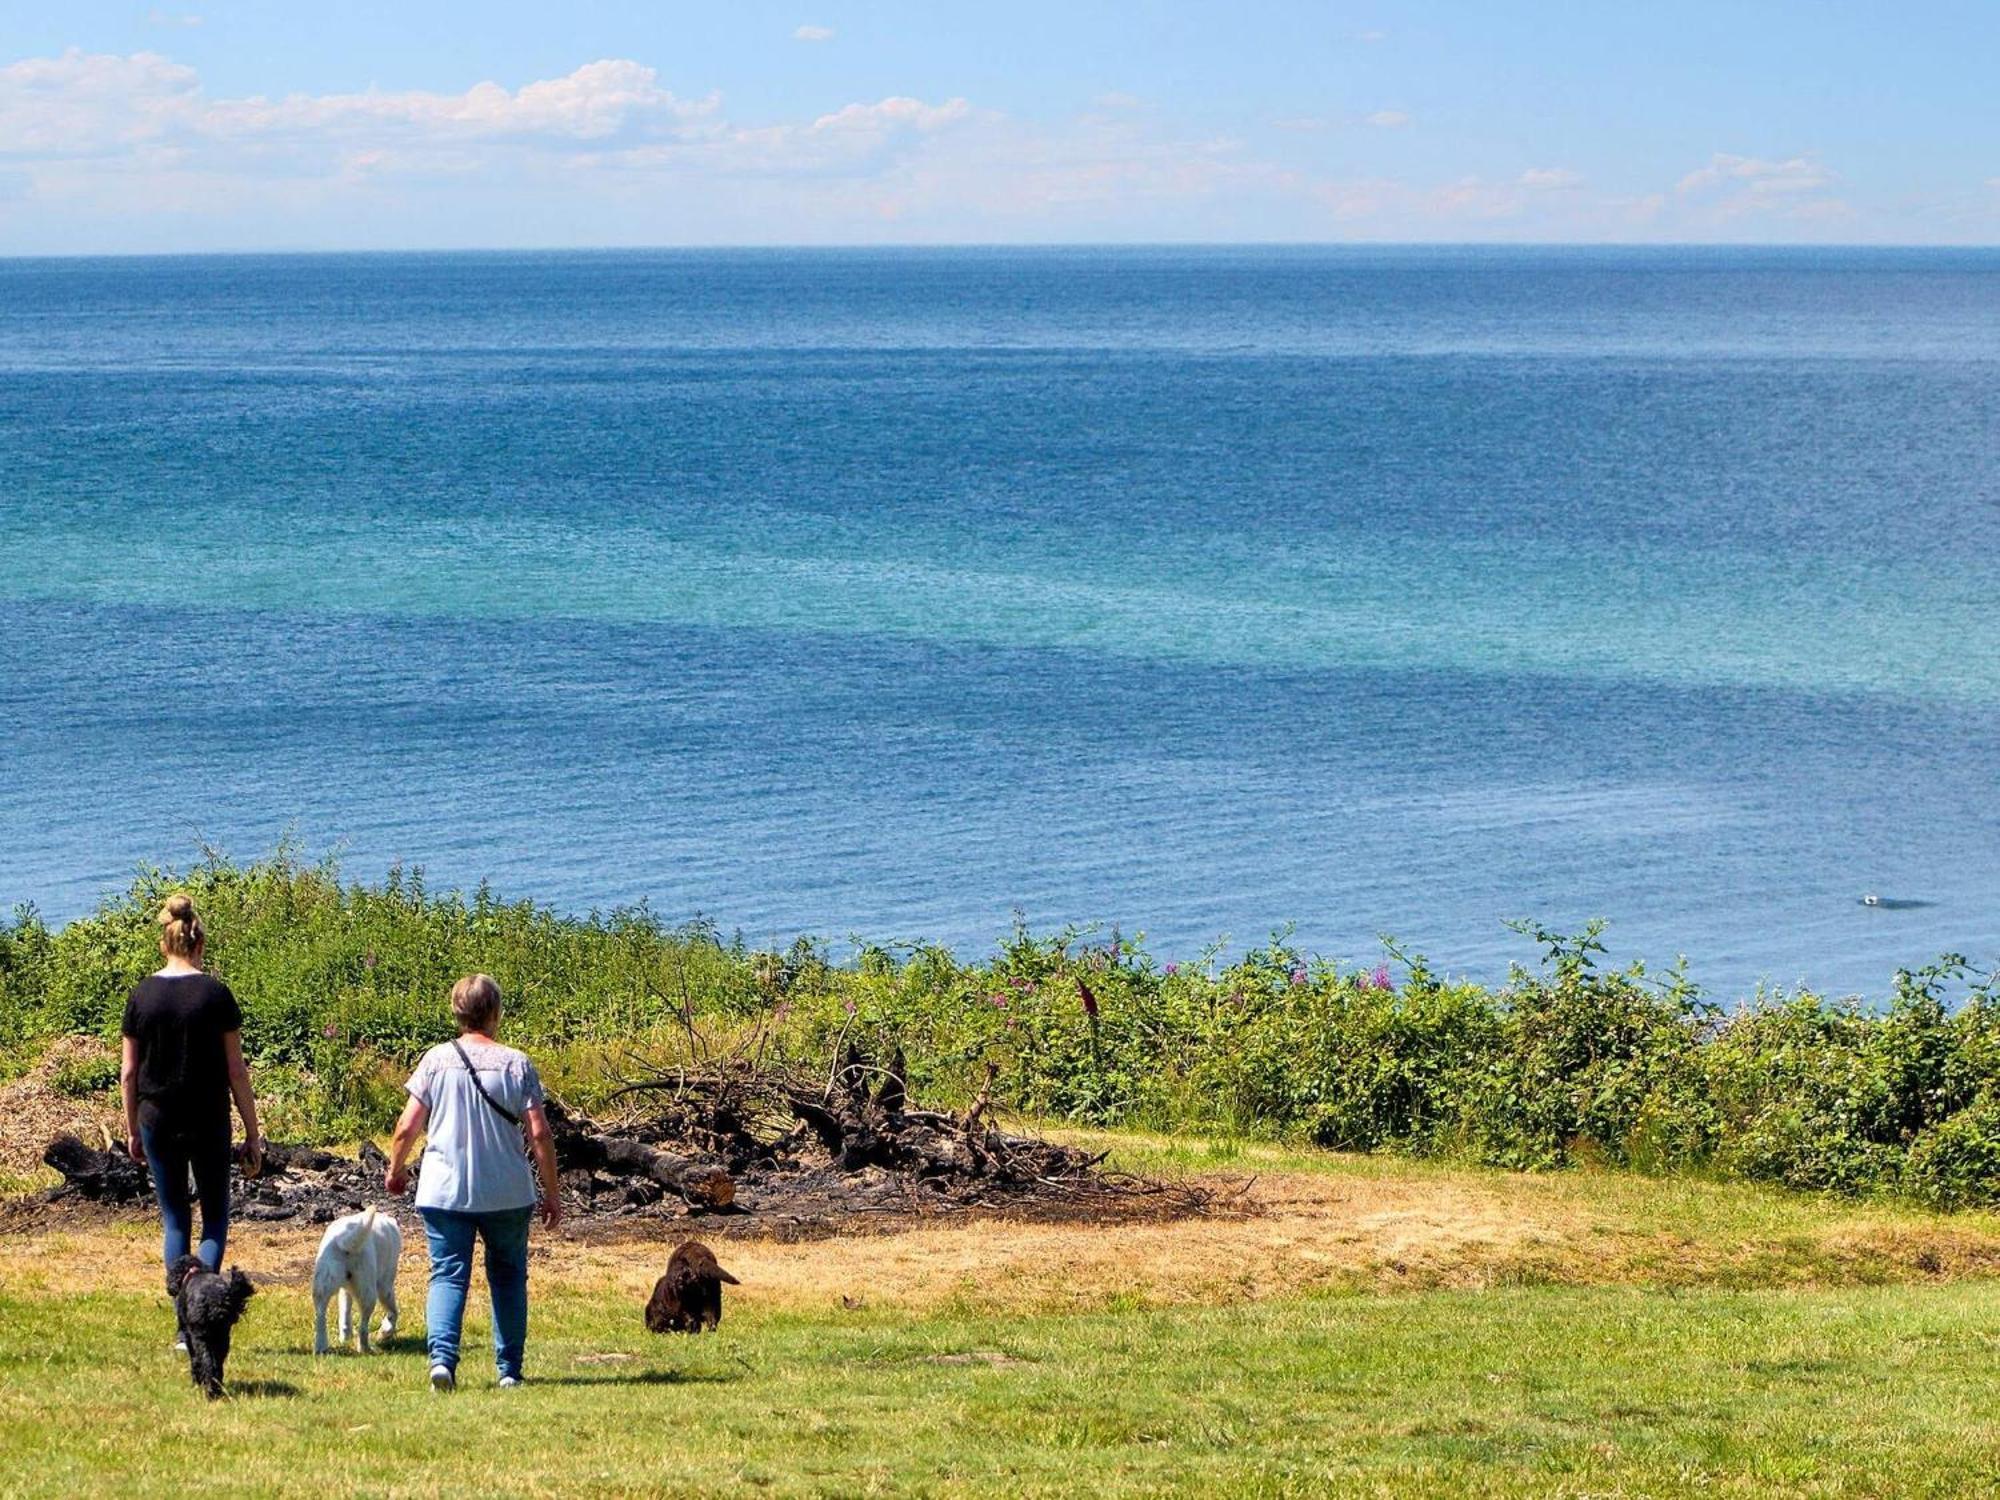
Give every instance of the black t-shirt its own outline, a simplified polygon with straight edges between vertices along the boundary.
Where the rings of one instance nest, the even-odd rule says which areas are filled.
[[[124,1014],[122,1033],[137,1043],[137,1094],[142,1103],[151,1103],[161,1116],[190,1121],[228,1118],[230,1098],[225,1035],[242,1029],[242,1014],[228,986],[206,974],[153,975],[143,979],[132,991]]]

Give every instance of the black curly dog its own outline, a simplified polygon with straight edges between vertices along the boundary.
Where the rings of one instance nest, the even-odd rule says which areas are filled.
[[[187,1344],[192,1381],[212,1400],[222,1396],[224,1367],[230,1349],[232,1329],[256,1289],[240,1268],[232,1267],[227,1277],[207,1269],[197,1256],[186,1255],[177,1260],[168,1275],[168,1284],[174,1292],[177,1315]]]

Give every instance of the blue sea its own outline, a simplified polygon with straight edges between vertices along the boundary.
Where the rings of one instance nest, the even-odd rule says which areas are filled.
[[[1505,922],[1607,919],[1614,958],[1674,959],[1723,1000],[1766,981],[1881,996],[1895,968],[1951,950],[2000,961],[2000,252],[1330,248],[377,255],[0,261],[0,900],[73,917],[148,862],[189,863],[203,844],[253,857],[288,836],[370,878],[397,862],[578,912],[644,900],[668,920],[704,913],[753,942],[937,939],[977,954],[1012,924],[1114,923],[1165,959],[1254,943],[1289,923],[1304,949],[1372,966],[1386,932],[1451,973],[1493,978],[1534,952]]]

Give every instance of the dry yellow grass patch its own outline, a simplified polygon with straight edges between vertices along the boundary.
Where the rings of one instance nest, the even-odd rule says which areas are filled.
[[[680,1237],[705,1235],[745,1285],[730,1297],[741,1306],[819,1311],[841,1307],[1048,1309],[1251,1301],[1327,1290],[1472,1289],[1514,1284],[1828,1285],[2000,1275],[2000,1222],[1988,1216],[1945,1218],[1892,1209],[1853,1208],[1744,1188],[1583,1174],[1537,1177],[1431,1168],[1377,1171],[1371,1162],[1345,1172],[1284,1172],[1259,1178],[1244,1216],[1106,1228],[957,1220],[898,1232],[794,1243],[731,1237],[695,1222],[647,1225],[651,1238],[537,1237],[537,1279],[544,1294],[623,1298],[638,1307]],[[0,1237],[0,1292],[147,1288],[157,1279],[157,1240],[151,1224],[127,1222]],[[230,1258],[269,1283],[302,1285],[322,1231],[318,1226],[244,1224],[232,1229]],[[406,1231],[405,1278],[422,1276],[422,1235]]]
[[[0,1087],[0,1168],[52,1184],[60,1179],[41,1165],[41,1152],[55,1135],[66,1132],[78,1134],[94,1145],[101,1145],[108,1134],[123,1138],[122,1108],[113,1096],[72,1097],[54,1086],[58,1074],[71,1065],[116,1059],[116,1050],[94,1037],[64,1037],[51,1044],[28,1073]]]

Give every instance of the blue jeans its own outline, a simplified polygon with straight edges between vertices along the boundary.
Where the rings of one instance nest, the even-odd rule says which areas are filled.
[[[520,1378],[528,1318],[527,1251],[532,1205],[516,1209],[478,1212],[425,1208],[419,1210],[427,1231],[431,1268],[426,1308],[427,1339],[431,1363],[457,1371],[464,1313],[470,1281],[475,1235],[484,1241],[486,1274],[492,1303],[496,1371],[500,1378]]]
[[[210,1120],[194,1125],[163,1117],[148,1103],[139,1110],[139,1138],[147,1160],[163,1222],[163,1255],[168,1270],[191,1249],[194,1201],[198,1195],[202,1235],[195,1253],[210,1270],[220,1270],[228,1230],[231,1157],[230,1130],[226,1114],[218,1125]],[[194,1193],[190,1194],[190,1172],[194,1180]]]

